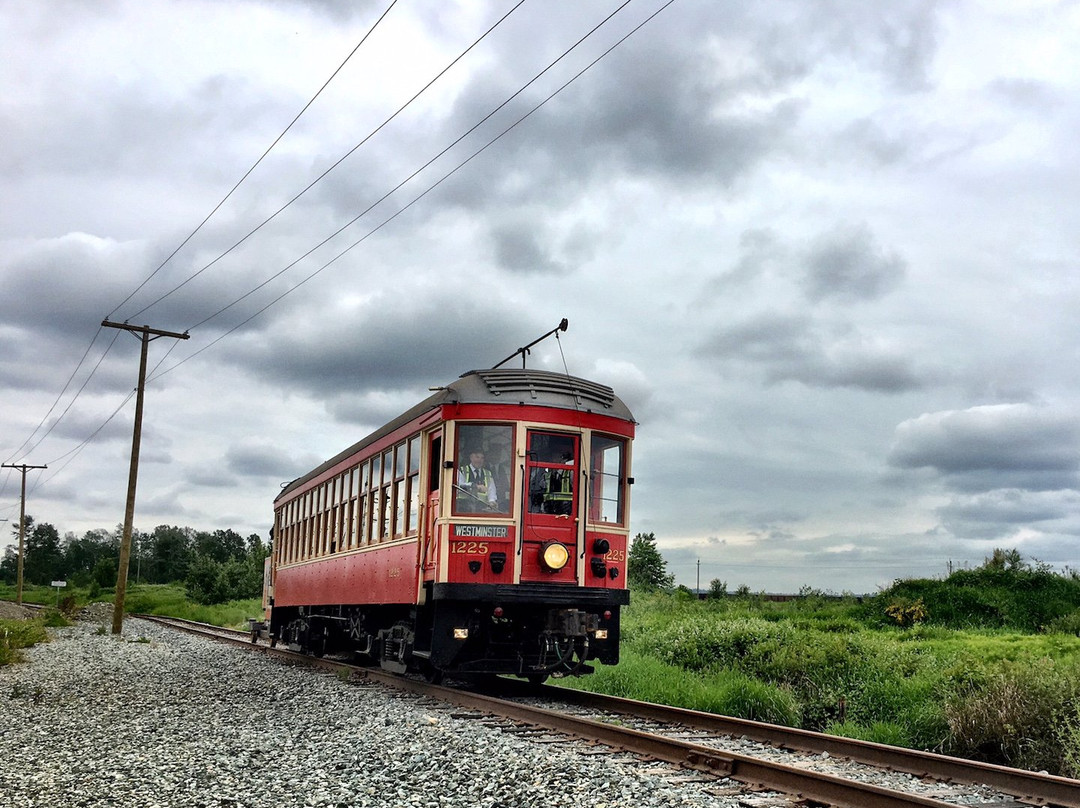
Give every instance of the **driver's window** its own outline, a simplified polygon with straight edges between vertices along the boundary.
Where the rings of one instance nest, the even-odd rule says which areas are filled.
[[[530,513],[541,513],[562,516],[570,515],[573,511],[577,470],[576,456],[577,449],[575,436],[561,434],[533,432],[529,436],[529,500],[528,505]]]
[[[454,512],[459,513],[494,515],[508,515],[510,511],[510,483],[512,475],[513,451],[513,435],[511,425],[487,425],[461,424],[457,430],[457,447],[454,473],[455,477]]]

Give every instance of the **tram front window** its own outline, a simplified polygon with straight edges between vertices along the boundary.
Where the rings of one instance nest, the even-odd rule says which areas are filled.
[[[455,476],[455,513],[464,513],[494,515],[508,515],[510,511],[510,485],[513,456],[512,428],[508,425],[486,425],[465,424],[458,426]]]
[[[575,493],[577,444],[574,436],[539,432],[531,432],[529,438],[529,512],[563,516],[572,514]]]

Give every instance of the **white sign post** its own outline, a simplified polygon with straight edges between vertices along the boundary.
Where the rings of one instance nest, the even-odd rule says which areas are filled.
[[[66,587],[66,581],[52,581],[51,585],[56,588],[57,592],[56,601],[57,608],[59,608],[60,593],[60,589]]]

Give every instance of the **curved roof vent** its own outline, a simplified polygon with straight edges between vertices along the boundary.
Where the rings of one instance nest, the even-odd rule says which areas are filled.
[[[579,406],[585,406],[586,401],[598,404],[605,408],[611,408],[616,400],[614,391],[608,386],[564,374],[528,369],[493,369],[473,371],[485,384],[492,395],[499,396],[506,394],[527,394],[533,401],[546,395],[565,395],[574,398]]]

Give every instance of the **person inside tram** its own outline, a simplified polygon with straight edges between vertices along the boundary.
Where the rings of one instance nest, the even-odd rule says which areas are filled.
[[[571,452],[567,451],[561,454],[561,462],[568,467],[564,469],[552,469],[547,472],[546,491],[544,495],[544,512],[551,514],[562,515],[570,514],[572,508],[574,475],[573,470],[573,457]]]
[[[458,510],[466,512],[478,512],[496,510],[498,499],[493,473],[485,466],[485,452],[479,447],[472,447],[469,451],[469,463],[460,466],[458,472]]]

